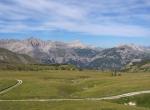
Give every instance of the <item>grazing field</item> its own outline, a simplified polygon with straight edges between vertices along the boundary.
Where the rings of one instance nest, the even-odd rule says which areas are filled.
[[[104,73],[96,71],[68,71],[53,70],[49,71],[13,71],[0,71],[0,88],[4,86],[3,83],[8,82],[8,85],[5,86],[7,87],[16,82],[16,79],[19,79],[23,81],[23,84],[19,86],[4,94],[0,94],[0,100],[12,100],[33,99],[55,99],[60,98],[58,99],[71,98],[99,98],[101,97],[117,95],[129,92],[132,92],[146,90],[150,90],[150,73],[123,73],[122,76],[112,76],[111,73]],[[5,102],[1,101],[0,104],[0,110],[68,110],[72,109],[73,110],[106,110],[149,110],[143,107],[132,107],[127,105],[121,104],[117,104],[116,101],[112,102],[113,101],[90,101],[84,100],[86,101],[66,101],[38,102]],[[9,82],[12,81],[12,83]]]
[[[0,108],[1,106],[0,110],[150,110],[145,108],[139,107],[135,107],[127,106],[119,104],[112,103],[100,101],[64,101],[60,102],[0,102]]]

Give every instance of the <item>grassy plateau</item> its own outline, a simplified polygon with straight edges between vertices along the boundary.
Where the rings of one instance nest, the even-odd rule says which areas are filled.
[[[97,98],[109,96],[117,95],[125,93],[146,90],[150,90],[150,73],[124,73],[120,76],[112,76],[111,73],[107,73],[96,71],[80,71],[74,70],[76,71],[60,70],[50,70],[48,71],[0,71],[0,91],[16,83],[16,79],[19,79],[23,81],[23,84],[19,86],[4,94],[0,94],[0,100],[10,100],[33,99],[55,99],[60,98],[58,99],[69,98]],[[123,98],[117,100],[91,101],[86,100],[84,101],[60,101],[40,102],[8,102],[0,101],[0,110],[150,110],[150,94],[144,94],[138,96],[130,97],[125,99]],[[137,105],[133,106],[126,105],[123,103],[127,103],[131,100],[132,101],[136,101]]]

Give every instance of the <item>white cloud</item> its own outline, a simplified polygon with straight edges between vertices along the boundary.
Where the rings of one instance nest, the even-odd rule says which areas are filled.
[[[145,28],[142,28],[138,26],[131,25],[113,24],[101,25],[97,24],[81,23],[81,24],[64,21],[65,22],[59,21],[55,21],[57,22],[51,22],[47,24],[45,24],[45,28],[54,27],[52,28],[61,29],[67,30],[73,32],[74,32],[74,31],[88,34],[95,35],[103,35],[116,36],[123,37],[121,36],[126,37],[140,37],[149,36],[150,34],[150,33],[149,29]]]
[[[108,1],[104,0],[90,0],[82,1],[78,0],[74,1],[66,0],[12,0],[13,2],[12,4],[4,3],[0,0],[0,32],[10,32],[31,31],[60,29],[73,32],[79,32],[87,34],[96,35],[124,36],[131,37],[133,36],[142,37],[150,37],[150,23],[147,18],[150,18],[150,14],[148,13],[147,8],[150,8],[150,3],[146,0],[141,0],[140,2],[137,0],[112,0]]]

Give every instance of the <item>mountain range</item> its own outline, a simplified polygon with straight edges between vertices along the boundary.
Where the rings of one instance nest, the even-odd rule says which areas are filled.
[[[38,62],[44,64],[53,64],[57,63],[62,64],[73,64],[81,68],[99,69],[103,70],[108,69],[120,69],[124,67],[128,64],[134,61],[139,60],[143,60],[150,59],[150,48],[148,47],[137,46],[132,44],[133,45],[120,45],[116,47],[110,48],[98,48],[90,46],[85,45],[78,41],[67,43],[55,41],[49,41],[51,40],[46,41],[40,40],[42,39],[37,39],[32,37],[24,40],[8,39],[1,39],[0,42],[0,48],[4,48],[9,50],[18,54],[24,54],[29,56],[36,60]]]

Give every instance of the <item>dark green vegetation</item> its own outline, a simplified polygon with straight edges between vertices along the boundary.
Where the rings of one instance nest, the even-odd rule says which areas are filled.
[[[132,102],[136,103],[136,106],[143,107],[145,107],[150,108],[150,94],[141,94],[143,95],[139,95],[130,97],[123,98],[116,100],[113,101],[120,104],[126,104],[124,103],[129,104],[127,103]]]
[[[48,65],[44,64],[11,64],[5,63],[7,64],[2,64],[4,65],[0,67],[0,70],[8,70],[23,71],[33,71],[48,70],[77,70],[77,68],[76,67],[72,65],[62,64],[52,64]]]
[[[7,93],[0,95],[0,99],[36,99],[40,99],[63,98],[98,98],[108,96],[116,95],[125,93],[130,92],[145,90],[149,90],[150,88],[150,74],[148,73],[123,73],[122,76],[118,76],[114,77],[109,73],[103,73],[96,71],[71,71],[63,70],[65,71],[56,70],[52,70],[50,71],[0,71],[0,80],[14,80],[19,79],[23,80],[23,84],[13,89]],[[150,110],[143,107],[134,107],[128,106],[121,104],[117,104],[116,102],[106,101],[65,101],[57,102],[53,101],[55,102],[0,102],[0,110],[56,110],[71,110],[69,109],[76,110]]]

